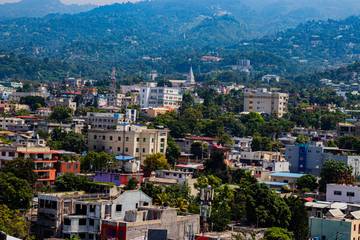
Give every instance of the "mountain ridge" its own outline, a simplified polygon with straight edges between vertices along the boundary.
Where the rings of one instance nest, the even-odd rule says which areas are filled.
[[[89,4],[85,5],[69,4],[65,4],[58,0],[21,0],[23,1],[12,3],[8,3],[0,4],[0,19],[9,19],[29,17],[43,17],[49,14],[73,14],[81,12],[88,11],[96,7]]]

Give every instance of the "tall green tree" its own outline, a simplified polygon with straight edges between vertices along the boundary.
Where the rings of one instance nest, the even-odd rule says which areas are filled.
[[[176,144],[175,140],[171,137],[169,137],[167,142],[167,146],[166,157],[170,165],[171,164],[174,165],[180,156],[180,147]]]
[[[72,111],[70,108],[61,106],[57,106],[52,109],[53,111],[50,116],[50,119],[60,123],[67,123],[71,121],[72,117]]]
[[[33,170],[34,170],[34,165],[33,160],[29,159],[18,158],[8,162],[2,170],[3,173],[11,173],[15,176],[20,179],[26,180],[30,185],[32,185],[36,182],[37,178],[37,177]]]
[[[300,190],[304,191],[306,189],[310,191],[313,191],[317,189],[318,188],[318,184],[317,179],[315,176],[307,174],[299,178],[296,182],[297,188]]]
[[[60,130],[62,129],[57,128],[55,129],[54,129],[51,135],[51,140],[49,143],[50,147],[54,149],[60,149],[73,152],[80,153],[81,153],[86,150],[86,143],[84,135],[77,133],[70,131],[72,132],[64,132]]]
[[[304,240],[308,239],[309,234],[308,221],[308,216],[307,211],[305,207],[304,201],[302,199],[295,197],[290,197],[285,199],[286,203],[288,206],[290,210],[291,214],[290,224],[289,225],[288,230],[292,232],[295,240]]]
[[[18,210],[14,210],[9,208],[5,205],[4,204],[0,204],[0,231],[4,232],[9,235],[15,237],[22,239],[30,239],[30,236],[28,235],[29,231],[29,227],[30,227],[25,218]]]
[[[159,153],[154,153],[156,154],[152,154],[148,155],[144,161],[144,171],[148,173],[150,173],[153,171],[157,170],[168,169],[169,168],[167,160],[163,154]]]
[[[26,96],[21,98],[20,101],[21,104],[25,104],[29,106],[32,111],[34,111],[41,107],[42,107],[46,106],[44,98],[39,96]]]
[[[0,172],[0,203],[5,204],[12,209],[28,209],[33,196],[33,190],[29,183],[26,180],[18,178],[12,173],[8,173]]]
[[[354,180],[353,176],[352,175],[352,168],[351,166],[347,166],[344,162],[333,160],[327,160],[323,165],[322,170],[321,168],[320,178],[321,178],[319,183],[320,185],[320,191],[322,192],[326,192],[326,185],[331,183],[342,184],[352,184]]]
[[[93,188],[96,184],[88,178],[89,177],[78,175],[76,175],[72,173],[66,173],[56,178],[55,184],[56,190],[61,192],[72,191],[84,191],[91,192]]]
[[[101,170],[108,168],[110,168],[115,161],[115,157],[112,155],[108,153],[104,152],[89,152],[88,154],[81,159],[81,170],[84,172],[91,172]]]
[[[263,240],[292,240],[293,238],[293,237],[292,233],[288,231],[284,228],[277,227],[273,227],[266,230]]]

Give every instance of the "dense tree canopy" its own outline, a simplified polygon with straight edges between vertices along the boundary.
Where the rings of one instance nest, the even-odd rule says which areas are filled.
[[[67,123],[71,121],[72,115],[72,111],[70,108],[61,106],[57,106],[52,109],[53,110],[50,116],[50,119],[60,123]]]
[[[33,196],[33,189],[26,180],[18,178],[12,173],[6,173],[0,172],[0,203],[5,204],[12,209],[28,209]]]
[[[159,153],[155,153],[155,154],[148,155],[144,161],[144,171],[148,173],[153,172],[151,171],[166,169],[169,167],[168,164],[167,160],[163,154]]]
[[[15,237],[22,239],[30,239],[29,232],[29,227],[30,227],[24,216],[17,210],[13,210],[9,208],[5,205],[4,204],[0,204],[0,231],[4,232],[9,235]]]
[[[351,166],[347,166],[344,162],[333,160],[327,160],[323,165],[320,175],[321,180],[320,181],[320,191],[325,192],[326,190],[326,184],[334,183],[341,184],[351,184],[354,180],[352,174],[352,168]]]

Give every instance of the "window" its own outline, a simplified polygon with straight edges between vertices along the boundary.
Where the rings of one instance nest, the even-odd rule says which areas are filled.
[[[90,226],[94,226],[94,219],[89,219],[89,224]]]
[[[161,137],[160,142],[164,143],[166,141],[164,140],[166,139],[162,138]]]
[[[138,204],[137,202],[135,207],[138,208]]]
[[[110,141],[114,140],[113,139],[113,136],[110,136]]]
[[[354,197],[355,195],[355,193],[353,192],[347,192],[347,196],[350,197]]]
[[[104,139],[102,140],[105,140],[105,136],[101,137]]]
[[[125,152],[128,152],[128,147],[126,147],[125,150]]]
[[[79,238],[84,239],[85,239],[85,233],[80,233],[79,236]]]
[[[120,147],[117,147],[117,151],[120,152],[121,151]]]
[[[94,135],[94,139],[97,139],[97,135]]]
[[[145,148],[143,148],[143,153],[145,153]]]
[[[85,218],[83,219],[79,219],[79,225],[84,226],[82,225],[86,225],[86,219]]]
[[[95,210],[96,206],[94,205],[90,205],[89,211],[91,212],[95,212]]]
[[[119,141],[121,141],[121,137],[119,135],[118,140]]]
[[[138,153],[139,152],[139,148],[136,148],[136,152]]]
[[[129,137],[126,137],[126,141],[128,142],[129,141]]]
[[[40,198],[39,206],[40,204],[40,208],[44,208],[45,206],[45,200],[41,199]]]
[[[64,225],[71,225],[71,220],[67,218],[64,218]]]
[[[116,205],[116,210],[117,212],[121,212],[122,210],[122,205],[120,204],[118,205]]]
[[[334,195],[336,195],[341,196],[342,194],[342,192],[340,191],[334,191]]]
[[[146,142],[146,138],[143,138],[143,142]]]
[[[140,139],[138,138],[136,140],[138,143]]]

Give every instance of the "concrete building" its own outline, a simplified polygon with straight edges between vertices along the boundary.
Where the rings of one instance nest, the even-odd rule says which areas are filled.
[[[4,118],[0,118],[0,127],[5,130],[16,131],[27,131],[29,130],[29,126],[27,125],[23,119],[18,118],[6,117],[2,117]]]
[[[168,129],[149,129],[143,126],[126,124],[119,126],[114,130],[108,130],[92,129],[88,131],[88,145],[89,151],[105,151],[109,153],[127,155],[135,157],[143,162],[148,154],[159,153],[166,154],[167,144]]]
[[[155,176],[151,176],[148,180],[150,182],[157,184],[167,183],[171,185],[172,184],[183,184],[192,179],[192,175],[194,175],[190,172],[181,171],[175,170],[157,170],[155,174]],[[161,181],[165,179],[170,179],[175,181]]]
[[[333,208],[334,216],[323,218],[309,217],[309,223],[310,239],[331,240],[331,239],[344,240],[358,240],[360,237],[360,221],[358,217],[359,213],[355,211],[356,218],[352,217],[353,218],[346,218],[342,215],[340,210],[334,210]],[[335,213],[338,212],[338,214]]]
[[[347,122],[345,123],[338,123],[337,126],[337,135],[340,136],[360,136],[360,122],[350,123],[351,122]]]
[[[176,108],[180,107],[182,100],[182,91],[180,88],[162,87],[157,87],[154,85],[149,85],[140,89],[140,104],[141,108],[152,108],[163,107],[172,108],[176,109]]]
[[[40,107],[42,108],[38,108],[35,112],[35,115],[40,116],[38,117],[46,118],[50,116],[52,112],[53,111],[49,108],[45,107]]]
[[[143,112],[148,116],[152,118],[154,118],[160,115],[170,112],[174,111],[174,109],[170,108],[159,107],[157,108],[149,108],[143,109],[143,111],[141,112]]]
[[[282,117],[287,111],[287,107],[288,103],[289,95],[285,93],[274,92],[270,92],[265,89],[244,89],[244,112],[252,112],[265,113],[271,115],[275,115],[278,117]]]
[[[285,157],[290,163],[290,172],[296,172],[307,173],[319,176],[323,165],[325,161],[330,160],[334,160],[343,162],[349,166],[353,167],[353,176],[360,176],[360,156],[356,154],[352,151],[344,149],[340,149],[336,147],[325,147],[320,141],[315,143],[306,144],[288,145],[286,146]]]
[[[78,235],[81,239],[90,240],[99,238],[101,222],[105,219],[123,219],[126,211],[138,209],[138,207],[151,205],[152,199],[139,190],[127,191],[120,193],[114,188],[112,188],[108,185],[99,185],[98,192],[91,194],[83,192],[75,192],[53,193],[39,194],[38,199],[39,204],[38,209],[38,213],[36,226],[37,230],[37,236],[42,239],[52,237],[59,237],[68,238],[73,235]]]
[[[120,240],[141,239],[145,239],[151,230],[162,230],[166,234],[164,239],[172,239],[176,240],[189,239],[194,239],[195,234],[200,233],[200,219],[199,215],[191,214],[183,214],[177,213],[177,209],[173,208],[157,207],[150,206],[152,207],[144,207],[138,208],[138,210],[126,212],[125,220],[104,220],[102,224],[101,233],[101,240],[113,239]]]
[[[0,167],[4,166],[8,162],[18,158],[31,159],[34,164],[34,168],[33,172],[37,175],[36,186],[46,185],[50,185],[54,183],[57,175],[57,172],[61,173],[72,172],[74,173],[80,171],[80,164],[78,163],[76,171],[72,171],[74,166],[73,165],[70,169],[61,167],[61,161],[60,163],[61,156],[68,155],[75,155],[75,153],[61,150],[52,150],[48,147],[37,144],[39,141],[35,145],[35,143],[28,142],[24,144],[20,143],[6,144],[0,145],[0,150],[1,154],[0,159]]]
[[[115,166],[111,170],[105,171],[100,171],[96,172],[94,177],[94,181],[99,182],[109,182],[114,184],[117,186],[123,186],[127,185],[130,180],[135,179],[140,185],[143,181],[143,174],[140,170],[140,160],[137,160],[135,157],[123,155],[120,155],[115,157],[117,161]]]
[[[360,202],[360,187],[355,185],[331,184],[327,184],[326,189],[326,201],[333,202],[339,202],[354,203],[359,204]]]
[[[251,151],[251,146],[253,139],[252,137],[241,137],[243,138],[237,137],[233,137],[233,147],[235,150],[244,151]]]
[[[21,98],[29,96],[36,96],[46,98],[48,97],[48,95],[41,92],[13,92],[9,97],[9,101],[18,102],[20,102]]]
[[[271,180],[273,182],[279,182],[286,183],[291,185],[295,185],[298,179],[305,175],[303,174],[296,173],[282,172],[274,172],[270,174]]]
[[[66,98],[60,97],[62,98],[55,98],[48,101],[47,100],[47,105],[51,108],[58,106],[61,106],[69,108],[74,112],[75,112],[77,108],[77,104],[71,97],[67,98]]]
[[[72,236],[78,236],[82,239],[91,240],[99,239],[102,221],[106,219],[124,219],[126,211],[136,211],[137,208],[150,205],[152,200],[151,198],[139,190],[135,190],[131,191],[125,191],[114,199],[80,200],[74,200],[75,210],[73,213],[64,216],[63,235],[66,239]]]
[[[116,127],[124,122],[126,122],[135,123],[137,118],[137,110],[135,109],[126,109],[126,114],[118,113],[106,113],[88,112],[86,118],[86,123],[91,126],[92,129],[116,129]]]

